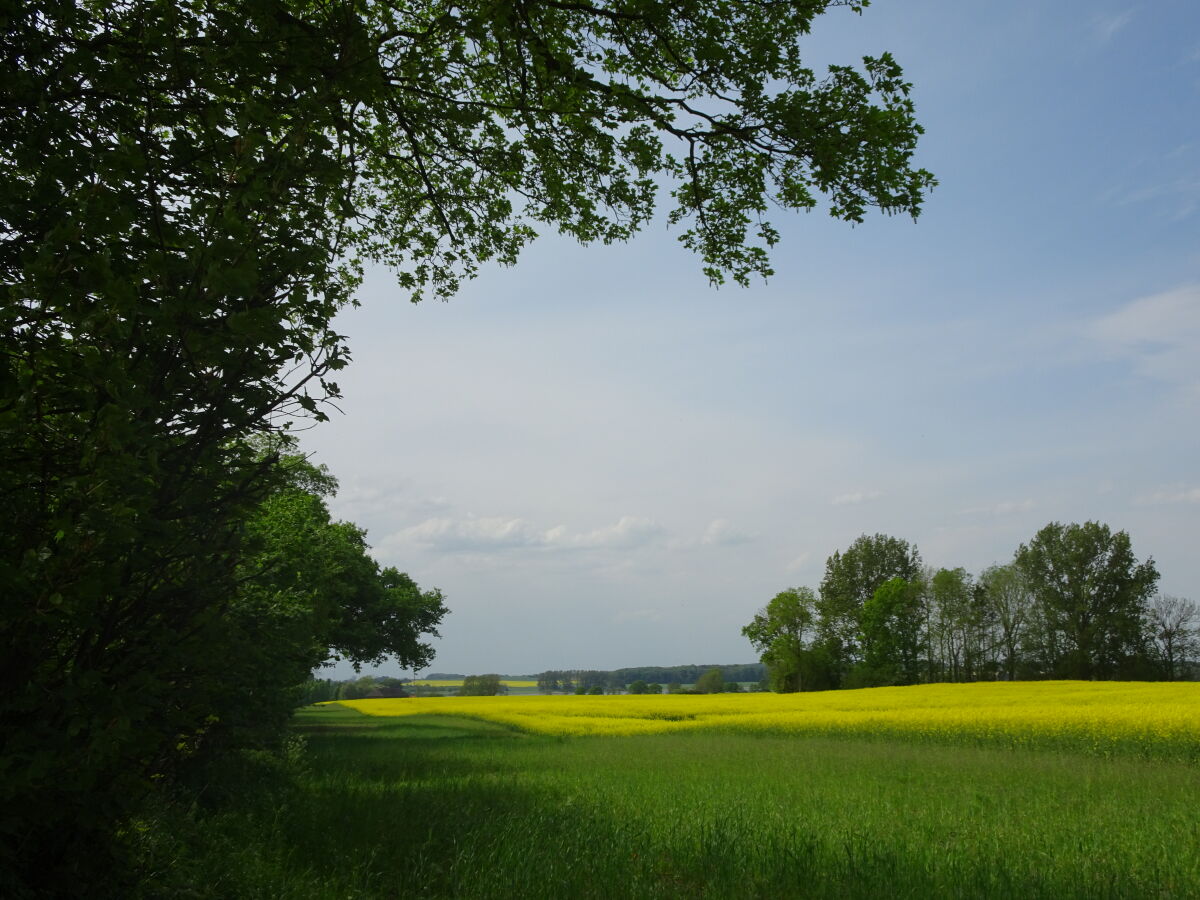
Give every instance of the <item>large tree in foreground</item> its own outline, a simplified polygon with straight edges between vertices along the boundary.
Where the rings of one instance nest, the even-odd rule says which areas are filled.
[[[1159,575],[1152,558],[1140,563],[1133,554],[1129,535],[1123,531],[1112,532],[1107,525],[1091,521],[1081,524],[1050,523],[1017,550],[1014,563],[1036,601],[1038,617],[1036,641],[1044,675],[1080,679],[1111,678],[1134,673],[1147,648],[1146,618],[1149,599],[1154,594]]]
[[[627,239],[651,217],[659,191],[669,194],[669,219],[715,281],[766,274],[775,231],[763,215],[770,205],[807,210],[824,201],[835,217],[858,222],[870,208],[916,216],[933,179],[910,164],[919,129],[900,68],[888,54],[815,74],[801,60],[798,41],[831,5],[823,0],[614,0],[610,2],[402,3],[391,0],[48,0],[0,10],[0,273],[0,491],[6,516],[0,540],[0,741],[1,865],[29,872],[79,871],[64,877],[87,884],[86,864],[150,779],[166,777],[210,714],[176,702],[177,684],[210,667],[206,624],[224,614],[240,589],[245,524],[271,489],[275,460],[261,457],[250,437],[304,416],[319,418],[348,355],[331,319],[351,298],[363,261],[385,262],[411,298],[448,296],[485,259],[510,263],[542,225],[590,242]]]

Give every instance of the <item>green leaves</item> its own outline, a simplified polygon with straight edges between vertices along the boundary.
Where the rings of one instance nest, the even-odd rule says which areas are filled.
[[[1144,649],[1144,617],[1149,598],[1153,595],[1159,576],[1152,558],[1140,563],[1132,553],[1130,537],[1125,531],[1112,532],[1106,524],[1091,521],[1080,524],[1049,523],[1016,552],[1015,565],[1039,604],[1041,619],[1039,630],[1041,662],[1056,676],[1074,678],[1109,678],[1128,673]]]

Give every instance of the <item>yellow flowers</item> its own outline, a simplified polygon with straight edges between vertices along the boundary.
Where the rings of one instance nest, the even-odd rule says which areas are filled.
[[[761,694],[478,697],[341,701],[344,705],[374,716],[398,716],[422,714],[468,716],[507,725],[528,732],[553,735],[629,735],[702,729],[805,734],[876,734],[944,739],[997,739],[1004,743],[1086,745],[1097,751],[1117,744],[1152,749],[1163,745],[1200,748],[1200,683],[1090,682],[990,682],[967,684],[944,684],[796,694]]]

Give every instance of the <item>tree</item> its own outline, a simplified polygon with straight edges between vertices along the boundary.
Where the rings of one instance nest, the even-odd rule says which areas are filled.
[[[694,685],[695,692],[704,694],[719,693],[723,692],[725,688],[725,681],[723,673],[719,667],[713,667],[703,674]]]
[[[1002,670],[1007,680],[1016,680],[1021,648],[1030,625],[1033,613],[1033,598],[1020,570],[1013,564],[989,567],[981,574],[979,582],[984,591],[985,602],[991,611],[997,632],[997,640],[1003,654]]]
[[[502,692],[503,687],[500,675],[496,674],[486,674],[482,675],[470,675],[465,677],[459,692],[460,696],[494,696]]]
[[[204,624],[205,641],[223,651],[193,662],[190,677],[175,684],[174,704],[204,713],[203,729],[180,734],[189,744],[189,766],[241,746],[268,746],[277,741],[292,710],[291,689],[307,680],[314,669],[342,658],[356,668],[391,658],[406,669],[427,666],[434,653],[423,637],[434,634],[446,611],[440,590],[423,591],[409,576],[391,567],[381,568],[370,555],[364,531],[353,524],[333,520],[325,500],[336,494],[337,483],[324,467],[314,466],[297,452],[283,452],[277,465],[280,484],[245,523],[237,590],[222,615]],[[391,679],[366,676],[345,696],[358,699],[390,684]],[[295,451],[294,442],[283,442],[280,450]]]
[[[628,687],[628,693],[640,695],[648,692],[648,686],[646,682],[639,679],[631,683]]]
[[[835,669],[835,679],[862,657],[859,644],[860,618],[863,608],[882,584],[893,578],[916,581],[921,573],[921,560],[917,549],[904,540],[881,534],[870,536],[864,534],[855,540],[846,551],[833,553],[827,560],[817,606],[820,622],[820,640]]]
[[[663,691],[663,687],[660,683],[648,683],[644,692],[648,694],[661,694]]]
[[[955,682],[975,680],[983,622],[982,610],[976,599],[972,577],[962,567],[952,569],[940,568],[929,581],[930,633],[931,651],[935,651],[942,666],[937,679]]]
[[[1111,678],[1130,673],[1144,651],[1146,608],[1159,577],[1152,558],[1139,563],[1133,554],[1127,532],[1112,532],[1107,525],[1091,521],[1080,524],[1050,523],[1016,551],[1015,562],[1035,598],[1042,621],[1042,654],[1051,676],[1082,679]]]
[[[1187,664],[1195,659],[1200,649],[1200,609],[1194,601],[1166,594],[1156,594],[1146,610],[1153,650],[1166,680],[1173,681],[1183,676]]]
[[[511,263],[543,224],[585,242],[625,240],[650,219],[661,182],[674,204],[668,217],[714,281],[767,273],[776,232],[762,216],[769,205],[811,210],[823,195],[833,216],[860,222],[869,207],[916,216],[934,179],[910,163],[920,131],[901,69],[887,53],[819,76],[802,64],[798,40],[833,2],[491,3],[446,5],[268,0],[50,2],[8,5],[0,32],[2,55],[0,241],[0,486],[8,519],[0,540],[0,679],[0,733],[15,736],[5,744],[0,830],[26,836],[1,862],[16,878],[90,883],[114,868],[103,849],[149,785],[160,781],[188,752],[180,737],[203,727],[202,709],[175,703],[176,686],[218,649],[206,641],[207,623],[222,616],[238,593],[243,524],[270,492],[273,461],[261,458],[251,438],[303,417],[322,419],[348,353],[332,319],[350,300],[367,261],[391,266],[409,297],[447,297],[485,260]]]
[[[909,685],[919,682],[926,648],[922,632],[921,584],[895,577],[882,584],[862,609],[860,640],[864,657],[852,674],[854,686]]]
[[[805,670],[812,674],[812,642],[817,633],[816,598],[811,588],[789,588],[777,594],[742,630],[768,669],[771,688],[782,693],[802,690],[807,682]]]

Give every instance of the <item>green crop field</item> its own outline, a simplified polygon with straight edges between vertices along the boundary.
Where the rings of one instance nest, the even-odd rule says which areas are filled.
[[[171,896],[187,884],[190,896],[328,898],[980,897],[1200,897],[1200,768],[1188,760],[909,741],[897,736],[813,735],[695,731],[613,737],[532,734],[476,718],[420,715],[388,718],[331,705],[302,710],[295,726],[308,744],[288,768],[225,806],[218,804],[172,843],[151,847],[158,869],[148,891]]]

